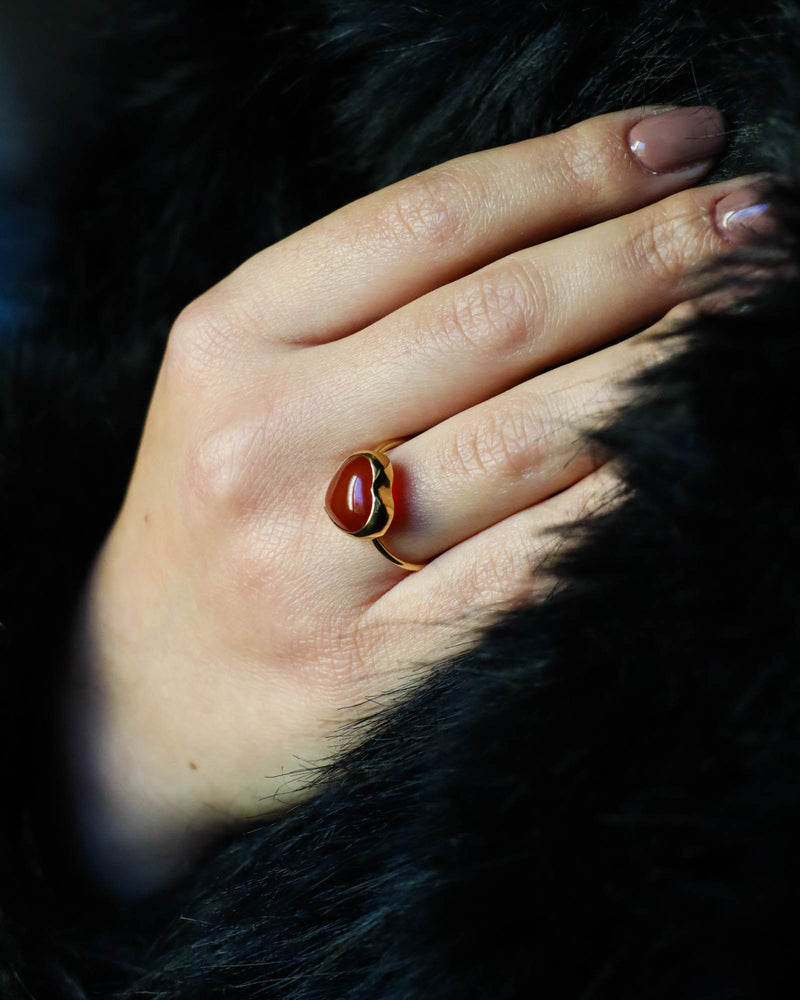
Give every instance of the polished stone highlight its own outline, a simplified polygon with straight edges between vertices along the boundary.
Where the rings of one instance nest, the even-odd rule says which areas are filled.
[[[369,520],[372,512],[374,498],[372,493],[373,477],[373,466],[365,455],[353,455],[340,468],[329,485],[325,499],[325,509],[336,525],[346,532],[354,533],[363,529]]]

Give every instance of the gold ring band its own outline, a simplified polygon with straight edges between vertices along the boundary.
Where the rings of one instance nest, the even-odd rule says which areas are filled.
[[[388,551],[380,538],[372,539],[374,547],[386,558],[395,565],[409,571],[417,571],[423,568],[424,563],[418,564],[412,563],[402,560]]]
[[[393,469],[386,452],[404,442],[404,437],[385,441],[371,449],[351,454],[342,464],[329,485],[325,500],[326,513],[338,528],[355,537],[370,539],[377,550],[394,565],[409,571],[418,571],[425,565],[405,561],[391,553],[383,543],[382,537],[388,530],[394,517],[395,505],[392,492]]]

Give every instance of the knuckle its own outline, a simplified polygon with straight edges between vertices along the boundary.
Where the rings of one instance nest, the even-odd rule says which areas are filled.
[[[520,570],[520,561],[527,565],[526,550],[524,546],[517,550],[499,545],[496,549],[488,549],[484,552],[482,561],[477,567],[472,585],[473,595],[471,600],[487,610],[502,610],[515,595],[516,587],[522,574]]]
[[[460,477],[465,475],[470,479],[490,480],[494,491],[500,491],[501,495],[516,488],[521,481],[529,477],[539,462],[548,434],[548,416],[521,401],[507,402],[496,407],[479,422],[472,423],[455,435],[452,444],[454,461],[452,467]]]
[[[507,357],[513,357],[529,349],[533,326],[546,313],[548,294],[544,278],[538,271],[526,268],[517,261],[510,260],[495,268],[490,268],[455,285],[441,313],[437,326],[445,336],[446,341],[455,341],[458,348],[466,344],[470,349],[483,351],[493,358],[500,354]]]
[[[274,422],[260,415],[252,420],[232,422],[198,434],[197,439],[186,449],[181,479],[181,492],[184,510],[198,512],[218,523],[244,522],[260,514],[270,500],[266,495],[267,484],[260,470],[281,468],[275,456],[275,442],[280,439],[280,433],[275,433]],[[270,480],[269,493],[280,492],[281,485]]]
[[[164,362],[166,373],[182,382],[205,384],[217,378],[221,367],[226,366],[238,345],[239,335],[235,333],[220,307],[206,294],[193,301],[181,311],[174,323],[168,339]]]
[[[709,226],[707,217],[690,192],[686,192],[648,210],[643,216],[630,242],[634,268],[650,273],[658,280],[673,284],[677,283],[700,264],[713,246],[713,235]]]
[[[474,205],[479,200],[469,179],[451,167],[435,167],[401,183],[386,203],[379,210],[369,226],[379,241],[412,248],[421,245],[437,247],[446,247],[458,242],[468,228]]]
[[[658,368],[676,357],[680,349],[680,345],[674,336],[669,336],[662,331],[646,331],[636,335],[633,339],[634,350],[630,370],[630,378],[635,378],[645,372]]]
[[[610,155],[605,155],[608,146],[599,145],[595,127],[590,129],[588,123],[581,124],[554,134],[553,139],[556,145],[556,154],[553,162],[558,172],[559,187],[563,187],[582,200],[590,203],[600,199],[603,192],[603,178],[608,177]]]
[[[649,213],[645,222],[639,227],[632,240],[630,246],[634,272],[641,271],[653,276],[659,281],[663,280],[671,283],[679,276],[683,260],[682,254],[675,242],[672,220],[665,217],[663,210],[657,209]]]
[[[198,509],[212,511],[216,516],[223,512],[226,517],[232,513],[239,515],[247,505],[246,491],[239,472],[237,457],[248,449],[240,427],[226,427],[210,432],[203,436],[187,450],[183,480],[184,506],[187,510]]]
[[[674,359],[681,349],[682,340],[671,335],[660,325],[630,337],[611,348],[614,358],[613,377],[606,376],[599,380],[599,387],[596,398],[599,405],[597,416],[605,420],[616,417],[619,406],[629,403],[642,388],[642,378],[657,370],[666,363]]]

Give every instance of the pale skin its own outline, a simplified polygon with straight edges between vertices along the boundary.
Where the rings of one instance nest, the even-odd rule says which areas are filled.
[[[694,294],[689,273],[736,243],[714,209],[730,192],[747,190],[747,178],[697,189],[709,162],[662,174],[649,173],[632,157],[627,140],[632,126],[655,109],[637,109],[599,117],[554,135],[463,157],[357,201],[257,255],[182,311],[170,335],[126,500],[87,587],[70,699],[69,725],[85,851],[100,880],[121,894],[143,894],[179,875],[213,836],[290,806],[309,779],[303,765],[329,759],[342,724],[375,710],[370,699],[411,684],[444,657],[472,642],[487,617],[532,595],[537,564],[558,542],[550,529],[593,511],[614,493],[614,471],[581,442],[580,430],[608,417],[624,396],[619,384],[653,361],[661,350],[647,333],[670,322],[669,312]],[[394,567],[372,547],[335,529],[322,507],[327,484],[346,455],[395,437],[411,438],[390,454],[403,482],[406,516],[387,533],[387,545],[405,560],[429,563],[417,574]]]

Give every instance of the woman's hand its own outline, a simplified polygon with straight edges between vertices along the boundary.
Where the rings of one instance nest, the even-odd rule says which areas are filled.
[[[185,309],[171,332],[125,504],[96,565],[87,595],[71,723],[78,759],[81,821],[88,852],[104,878],[121,891],[147,891],[171,875],[213,832],[284,807],[307,781],[303,765],[330,757],[333,734],[370,698],[396,689],[473,637],[489,612],[530,595],[536,563],[553,542],[546,530],[601,503],[610,475],[582,443],[579,430],[607,417],[620,398],[617,385],[649,362],[655,347],[641,331],[693,294],[686,275],[738,239],[736,210],[757,197],[742,180],[675,193],[703,176],[722,144],[722,121],[710,109],[639,110],[596,118],[560,133],[460,158],[364,198],[259,254]],[[327,485],[345,456],[397,436],[411,438],[392,452],[401,509],[384,542],[402,560],[430,563],[416,574],[394,566],[372,546],[338,531],[322,508]]]

